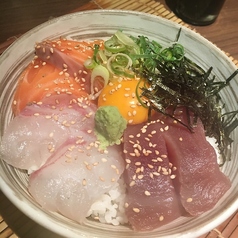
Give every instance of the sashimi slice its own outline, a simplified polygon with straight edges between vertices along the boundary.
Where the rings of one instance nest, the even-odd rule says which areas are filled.
[[[61,146],[66,141],[70,138],[77,138],[79,132],[86,123],[89,124],[92,130],[94,123],[92,116],[96,110],[96,106],[83,98],[77,100],[71,99],[71,95],[61,95],[47,98],[40,104],[33,104],[27,107],[17,116],[11,121],[2,138],[0,150],[2,157],[6,162],[18,168],[25,169],[30,172],[37,169],[43,165],[55,150]]]
[[[61,94],[74,95],[76,98],[86,94],[86,88],[89,90],[89,85],[85,88],[85,82],[83,82],[78,78],[71,77],[67,75],[61,73],[61,71],[51,64],[47,64],[42,61],[38,59],[32,61],[22,73],[19,78],[18,85],[14,96],[13,105],[13,111],[15,115],[18,115],[27,105],[40,102],[43,98],[48,97],[52,95],[57,95]]]
[[[94,135],[88,131],[89,128],[85,127],[79,135],[79,140],[74,143],[70,140],[54,154],[41,169],[31,174],[29,178],[29,191],[36,200],[43,208],[54,212],[58,212],[71,219],[80,223],[84,221],[92,204],[101,198],[103,194],[111,190],[115,185],[124,169],[124,162],[121,156],[121,148],[118,146],[108,147],[107,151],[100,151]]]
[[[124,176],[127,186],[126,205],[125,203],[127,217],[134,230],[141,231],[152,230],[168,223],[182,215],[181,214],[179,200],[176,194],[172,180],[175,178],[174,169],[173,165],[169,162],[167,149],[160,130],[164,126],[158,121],[154,121],[143,125],[128,126],[124,135],[124,144],[125,160],[127,164]]]
[[[175,180],[176,184],[176,188],[180,196],[181,203],[185,209],[190,215],[195,216],[199,215],[213,208],[221,198],[229,189],[231,187],[231,183],[227,177],[221,172],[217,160],[217,156],[214,149],[206,139],[203,125],[199,119],[198,122],[192,133],[188,129],[177,123],[172,122],[170,118],[165,121],[169,124],[167,132],[163,134],[166,144],[170,161],[177,169],[177,176]],[[186,113],[182,110],[176,112],[178,119],[187,124]]]
[[[91,72],[85,69],[84,64],[85,60],[92,57],[93,53],[94,45],[97,44],[102,48],[102,41],[97,40],[89,42],[68,40],[64,39],[59,39],[54,41],[46,41],[36,44],[35,48],[38,56],[29,64],[19,77],[17,90],[14,96],[13,107],[13,111],[15,115],[18,115],[25,106],[29,104],[41,101],[46,96],[58,94],[72,94],[76,97],[80,96],[83,90],[89,94],[91,89],[90,82]]]
[[[56,48],[52,46],[52,43],[48,41],[44,41],[46,42],[39,43],[36,45],[35,50],[36,55],[42,60],[55,66],[56,68],[60,69],[62,73],[66,73],[70,75],[71,77],[75,77],[84,78],[86,82],[87,81],[89,80],[90,76],[89,71],[84,67],[83,62],[79,62],[78,60]]]
[[[41,43],[36,43],[36,48],[40,45],[45,43],[49,46],[50,46],[52,53],[55,49],[71,57],[77,61],[78,62],[82,64],[88,59],[92,57],[94,52],[94,47],[96,44],[100,46],[101,50],[103,47],[103,41],[101,40],[86,41],[82,41],[72,40],[64,38],[59,38],[61,39],[52,40],[48,40]]]
[[[127,189],[128,193],[127,196],[126,211],[129,221],[135,230],[140,230],[153,229],[166,223],[165,211],[167,209],[170,221],[177,217],[172,218],[173,214],[188,215],[197,216],[213,208],[226,192],[230,189],[231,183],[227,177],[220,171],[215,150],[206,139],[205,132],[202,124],[199,119],[192,132],[178,121],[188,125],[192,118],[188,119],[188,113],[182,107],[174,112],[176,120],[157,113],[153,116],[153,120],[139,130],[139,125],[133,127],[131,126],[126,129],[124,141],[125,143],[126,169],[124,173],[126,180],[128,184]],[[158,199],[163,199],[167,195],[172,196],[173,199],[166,199],[163,205],[174,200],[175,207],[169,205],[162,214],[157,211],[163,207],[157,207]],[[156,163],[156,158],[160,160],[161,166]],[[156,222],[156,215],[162,223]],[[159,193],[159,198],[156,197],[155,193]],[[165,179],[171,178],[170,183]],[[151,187],[154,194],[150,191]],[[162,177],[161,175],[170,175]]]
[[[89,41],[88,42],[82,41],[76,41],[65,39],[58,39],[56,40],[47,40],[36,44],[35,48],[35,52],[37,56],[43,61],[51,64],[65,73],[70,75],[72,77],[76,77],[80,79],[85,82],[85,86],[87,92],[89,83],[86,83],[90,81],[91,74],[90,70],[87,70],[84,66],[85,61],[92,58],[94,51],[94,47],[96,43],[100,48],[103,48],[103,41],[99,40]]]

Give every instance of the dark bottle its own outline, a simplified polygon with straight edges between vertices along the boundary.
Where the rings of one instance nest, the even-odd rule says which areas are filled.
[[[166,3],[171,10],[180,18],[184,21],[190,24],[195,25],[208,25],[214,22],[219,14],[220,11],[225,1],[226,0],[166,0]]]

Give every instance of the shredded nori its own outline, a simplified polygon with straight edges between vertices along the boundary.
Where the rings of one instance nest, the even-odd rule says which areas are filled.
[[[212,66],[206,72],[202,68],[185,56],[184,47],[177,43],[165,49],[159,48],[157,43],[155,47],[151,47],[152,43],[144,35],[134,39],[143,50],[138,60],[139,64],[134,69],[140,76],[146,79],[149,86],[142,87],[142,97],[147,101],[146,103],[149,107],[177,120],[173,114],[169,114],[167,109],[172,107],[174,110],[178,107],[184,107],[194,114],[192,122],[188,113],[188,124],[182,124],[192,132],[199,117],[204,125],[207,136],[215,138],[218,144],[219,149],[223,159],[223,164],[227,159],[227,148],[231,145],[232,141],[230,134],[238,125],[238,120],[236,117],[238,114],[238,110],[222,114],[222,112],[225,106],[222,102],[219,92],[228,85],[231,80],[238,74],[238,69],[229,78],[224,81],[218,81],[216,77],[212,75]],[[150,58],[148,53],[150,53]]]

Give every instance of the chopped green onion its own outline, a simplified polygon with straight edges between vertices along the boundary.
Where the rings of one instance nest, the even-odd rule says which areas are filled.
[[[126,50],[126,48],[125,44],[122,43],[118,41],[115,35],[112,38],[106,41],[105,41],[104,45],[106,50],[110,52],[115,53],[124,52],[122,51]]]
[[[97,63],[95,61],[91,59],[87,59],[84,63],[85,68],[90,69],[92,69],[96,67]]]
[[[119,41],[120,42],[126,46],[132,49],[135,54],[139,54],[140,53],[140,49],[138,45],[132,40],[134,39],[132,39],[121,31],[117,31],[115,34],[116,38],[117,37]]]
[[[100,94],[103,88],[108,84],[109,80],[109,71],[105,67],[101,65],[97,65],[93,70],[91,74],[91,91],[90,98],[93,100],[97,98]],[[97,83],[100,87],[99,89],[97,85]],[[100,86],[99,84],[100,82]]]
[[[132,61],[130,57],[127,55],[123,53],[116,53],[118,54],[114,54],[108,59],[107,63],[107,67],[109,71],[113,74],[118,75],[122,75],[128,77],[134,77],[134,74],[130,69],[132,65]]]

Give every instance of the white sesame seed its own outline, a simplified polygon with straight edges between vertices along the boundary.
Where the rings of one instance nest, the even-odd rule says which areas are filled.
[[[161,215],[159,218],[159,221],[163,221],[164,220],[164,216]]]
[[[102,158],[101,161],[103,162],[107,162],[107,159],[106,158]]]
[[[137,208],[133,208],[133,210],[135,213],[139,213],[140,211],[141,210]]]
[[[193,199],[192,198],[188,198],[186,201],[189,203],[193,201]]]
[[[127,164],[131,163],[131,160],[129,159],[124,160],[127,162],[125,163],[129,163]]]
[[[170,176],[171,179],[175,179],[176,176],[174,174]]]
[[[144,133],[146,132],[146,129],[144,128],[142,128],[141,132]]]
[[[137,173],[141,172],[141,168],[137,168],[136,170],[136,174]]]
[[[159,155],[159,151],[157,150],[155,150],[155,154],[158,155]]]
[[[150,196],[152,194],[148,191],[146,191],[144,192],[146,196]]]
[[[49,137],[53,138],[52,137],[54,136],[54,133],[52,131],[49,135]]]
[[[130,118],[132,115],[132,114],[129,110],[127,114]]]
[[[86,187],[86,179],[83,179],[82,183],[84,187],[85,185]]]
[[[161,174],[157,172],[153,172],[153,175],[158,176]]]
[[[135,185],[135,181],[134,180],[130,182],[129,186],[131,187]]]

